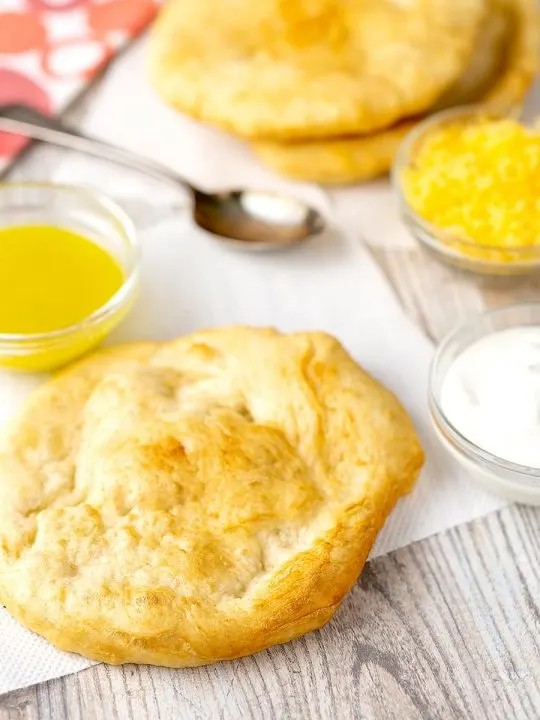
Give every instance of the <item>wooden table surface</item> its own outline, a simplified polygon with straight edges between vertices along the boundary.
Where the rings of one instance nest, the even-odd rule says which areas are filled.
[[[215,719],[398,720],[483,720],[538,720],[540,713],[540,510],[513,506],[370,562],[332,621],[320,631],[246,659],[198,669],[174,670],[141,666],[108,667],[104,665],[0,697],[0,720],[211,720]],[[513,285],[484,283],[454,272],[427,258],[418,248],[372,248],[373,255],[385,271],[405,307],[435,341],[460,319],[484,307],[516,300],[540,299],[539,281],[528,281]]]

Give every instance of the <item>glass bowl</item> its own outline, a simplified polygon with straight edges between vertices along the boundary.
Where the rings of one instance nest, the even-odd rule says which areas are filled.
[[[431,418],[438,436],[447,449],[452,453],[476,481],[489,491],[513,501],[540,506],[540,468],[530,467],[505,460],[483,449],[472,442],[460,432],[460,428],[450,422],[441,405],[441,392],[446,373],[455,359],[471,345],[481,338],[494,332],[512,328],[530,326],[540,326],[540,303],[529,303],[501,307],[483,313],[452,332],[442,341],[437,350],[432,365],[429,384],[429,403]]]
[[[124,279],[122,286],[106,303],[80,322],[61,329],[39,334],[0,334],[0,368],[30,372],[53,370],[84,354],[98,344],[115,328],[131,309],[138,285],[139,271],[139,252],[134,225],[128,216],[115,203],[98,193],[74,186],[45,183],[0,183],[0,228],[22,225],[44,225],[61,227],[79,234],[93,241],[113,256],[123,271]]]
[[[402,183],[403,170],[414,165],[415,153],[425,137],[433,129],[459,120],[472,123],[484,118],[499,119],[513,115],[478,106],[470,106],[463,108],[455,108],[434,114],[416,126],[405,138],[397,154],[392,170],[392,184],[398,198],[400,213],[405,224],[411,233],[423,247],[438,259],[456,268],[484,275],[507,276],[523,275],[538,272],[540,265],[540,247],[529,246],[506,248],[478,244],[437,227],[421,216],[413,209],[405,196]]]

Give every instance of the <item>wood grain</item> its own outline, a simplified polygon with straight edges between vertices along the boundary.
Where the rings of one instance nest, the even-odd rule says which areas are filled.
[[[456,720],[468,718],[496,720],[537,720],[540,706],[540,614],[538,608],[538,568],[540,564],[540,515],[536,510],[514,507],[405,548],[371,562],[331,623],[320,631],[244,660],[203,668],[180,671],[135,666],[115,667],[97,666],[84,672],[5,696],[0,701],[0,720],[162,720],[259,719],[278,718],[316,720],[354,719],[369,720]]]

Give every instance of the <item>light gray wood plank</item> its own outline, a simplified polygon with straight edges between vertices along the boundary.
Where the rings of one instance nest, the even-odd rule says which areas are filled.
[[[176,670],[133,666],[117,667],[97,666],[83,672],[0,698],[0,720],[196,720],[252,718],[256,719],[363,720],[457,720],[468,718],[496,720],[537,720],[540,706],[540,616],[538,605],[540,554],[540,511],[513,507],[390,554],[369,564],[332,622],[320,631],[246,659],[198,669]]]
[[[373,255],[393,285],[404,308],[409,314],[426,332],[434,341],[439,339],[474,312],[480,312],[486,305],[482,284],[476,276],[459,272],[443,265],[434,260],[425,252],[417,248],[387,248],[378,246],[370,248]]]

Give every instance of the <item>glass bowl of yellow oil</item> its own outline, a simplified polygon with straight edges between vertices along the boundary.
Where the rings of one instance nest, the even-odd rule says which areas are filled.
[[[98,193],[74,186],[45,183],[1,183],[0,188],[0,368],[31,372],[54,370],[84,354],[97,345],[117,326],[130,310],[137,291],[139,271],[139,253],[134,226],[129,217],[112,201]]]

